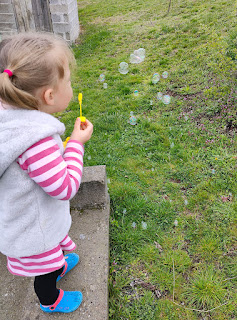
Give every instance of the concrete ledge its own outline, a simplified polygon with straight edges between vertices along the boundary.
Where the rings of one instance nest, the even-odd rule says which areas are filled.
[[[80,258],[79,264],[67,275],[58,283],[57,287],[67,291],[73,291],[80,290],[83,294],[83,301],[80,307],[74,312],[67,314],[47,314],[40,310],[39,302],[34,292],[33,285],[34,278],[14,276],[7,271],[6,261],[6,257],[0,253],[1,282],[0,291],[0,319],[3,320],[66,320],[108,320],[108,284],[109,262],[109,222],[110,206],[106,183],[106,177],[105,166],[99,166],[84,168],[83,182],[80,187],[85,190],[80,190],[74,199],[74,205],[85,210],[81,211],[74,209],[71,210],[72,220],[72,226],[69,234],[77,245],[75,252],[79,254]],[[96,206],[100,205],[101,209],[85,209],[87,206],[93,206],[93,198],[97,201]],[[80,204],[76,205],[79,200]],[[84,194],[88,191],[88,195]]]
[[[87,209],[101,209],[106,207],[108,201],[107,196],[108,192],[107,191],[106,165],[101,165],[100,166],[84,167],[83,172],[82,182],[79,191],[75,197],[71,201],[71,207],[78,210]]]

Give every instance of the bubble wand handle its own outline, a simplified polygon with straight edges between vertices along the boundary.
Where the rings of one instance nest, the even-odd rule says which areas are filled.
[[[84,123],[86,121],[86,117],[83,117],[82,114],[82,93],[79,93],[78,95],[78,99],[80,107],[80,115],[79,119],[80,118],[82,123]],[[70,137],[67,137],[65,141],[63,141],[63,144],[65,150],[68,140],[69,142]]]
[[[81,122],[85,122],[86,120],[86,118],[82,116],[82,93],[80,93],[78,94],[78,98],[80,109],[80,117],[79,117],[81,120]]]

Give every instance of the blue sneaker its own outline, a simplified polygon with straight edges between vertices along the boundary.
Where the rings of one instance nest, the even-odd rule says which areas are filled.
[[[60,291],[59,295],[55,303],[51,305],[47,306],[42,306],[44,305],[40,304],[40,309],[47,313],[52,313],[56,312],[65,313],[69,313],[75,311],[80,305],[83,299],[82,293],[78,291],[64,291],[61,289],[59,289]]]
[[[79,260],[79,256],[75,253],[68,253],[70,254],[65,255],[65,263],[63,271],[58,277],[56,281],[58,282],[61,278],[65,275],[78,264]]]

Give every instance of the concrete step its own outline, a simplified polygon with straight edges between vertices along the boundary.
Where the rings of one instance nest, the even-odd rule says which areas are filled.
[[[63,320],[67,319],[72,320],[108,320],[108,283],[109,261],[109,215],[110,209],[105,166],[85,167],[84,169],[83,178],[80,190],[71,203],[71,211],[73,223],[69,234],[77,245],[75,252],[79,254],[80,260],[78,266],[67,275],[58,283],[58,287],[64,290],[69,291],[80,290],[83,294],[83,301],[81,306],[75,312],[68,314],[47,314],[42,312],[39,307],[39,303],[33,288],[33,278],[26,278],[11,275],[7,269],[5,256],[0,254],[1,279],[0,296],[0,320],[41,320],[54,319]]]

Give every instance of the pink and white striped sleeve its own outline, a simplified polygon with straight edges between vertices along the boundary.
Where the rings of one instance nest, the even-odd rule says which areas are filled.
[[[52,137],[48,137],[41,140],[28,149],[18,158],[18,162],[21,168],[28,173],[29,176],[50,196],[60,200],[69,200],[74,197],[79,188],[81,182],[83,166],[83,162],[84,148],[82,144],[75,140],[69,140],[63,155],[61,155],[59,147],[56,141]]]

